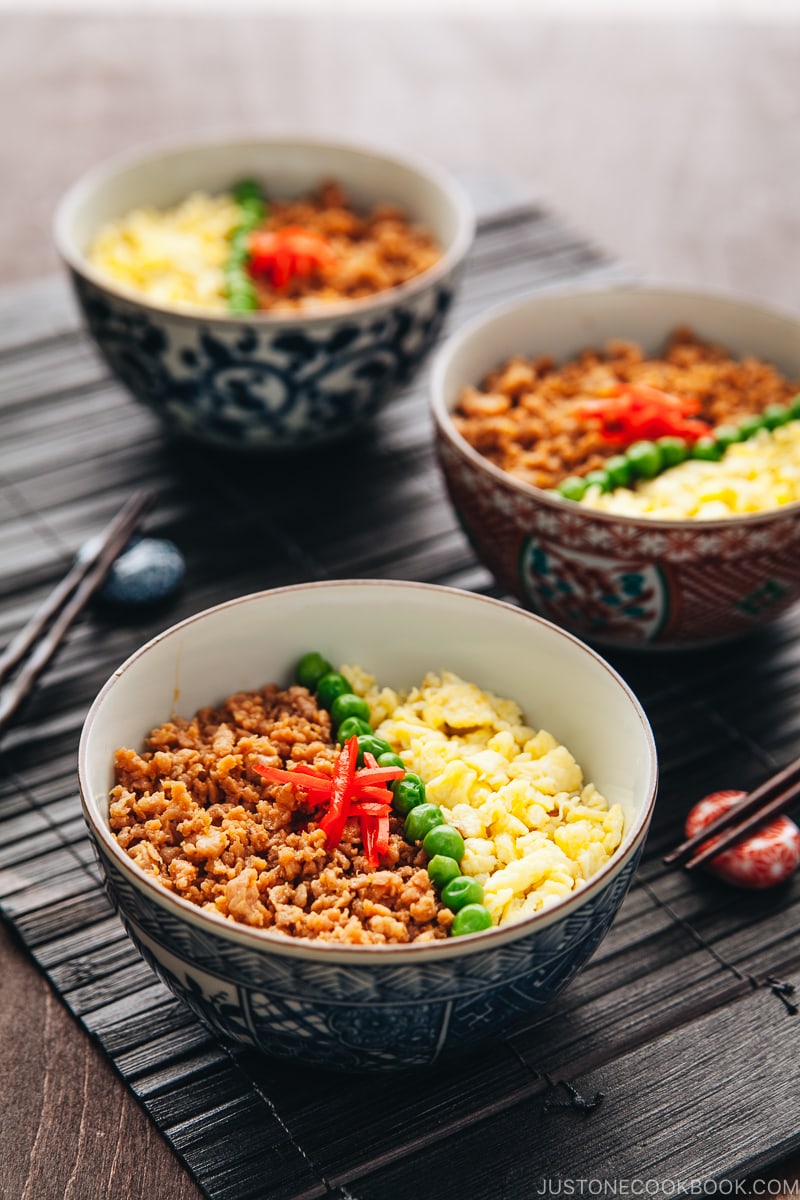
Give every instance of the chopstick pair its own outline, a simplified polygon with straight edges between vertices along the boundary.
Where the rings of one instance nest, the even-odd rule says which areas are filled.
[[[64,640],[70,628],[104,580],[114,561],[125,547],[155,498],[155,492],[145,490],[134,493],[101,534],[85,543],[79,552],[72,567],[46,598],[23,629],[15,636],[0,656],[0,687],[23,664],[16,677],[0,695],[0,737],[4,733]]]
[[[662,861],[667,865],[683,864],[686,870],[693,870],[733,845],[753,830],[792,807],[800,798],[800,758],[797,758],[696,833],[665,856]],[[717,834],[723,834],[711,844],[695,852]]]

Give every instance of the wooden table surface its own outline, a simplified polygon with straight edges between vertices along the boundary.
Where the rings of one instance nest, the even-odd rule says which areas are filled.
[[[655,20],[538,22],[532,19],[408,18],[174,15],[129,16],[0,15],[0,174],[3,180],[0,284],[31,279],[58,268],[48,232],[58,194],[87,166],[135,143],[231,130],[299,131],[361,139],[425,153],[449,168],[502,170],[524,180],[577,226],[648,276],[733,290],[800,312],[800,22]],[[0,1196],[4,1200],[196,1200],[199,1192],[138,1105],[50,990],[7,929],[0,926]],[[800,1177],[800,1163],[776,1166],[764,1178],[790,1183]]]

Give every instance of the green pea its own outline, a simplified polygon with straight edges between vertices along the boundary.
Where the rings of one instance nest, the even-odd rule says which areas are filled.
[[[462,875],[452,881],[442,890],[442,900],[452,911],[457,912],[467,904],[480,904],[483,899],[483,890],[480,884],[473,878]]]
[[[254,311],[258,309],[258,300],[255,291],[251,286],[245,284],[239,289],[228,289],[228,305],[231,312],[238,313],[244,313]]]
[[[336,698],[341,695],[351,692],[351,685],[343,675],[335,671],[329,671],[318,680],[316,687],[317,700],[323,708],[329,709]]]
[[[332,702],[330,711],[333,722],[338,726],[349,717],[355,716],[369,723],[370,717],[370,709],[366,700],[350,692],[339,694]]]
[[[230,286],[234,287],[241,282],[240,274],[244,268],[249,258],[249,251],[245,245],[236,244],[232,246],[225,269],[225,273]]]
[[[465,851],[464,839],[457,829],[447,824],[443,824],[432,829],[425,837],[423,841],[423,850],[431,857],[445,855],[460,863]]]
[[[766,428],[772,430],[786,423],[791,420],[792,416],[791,410],[783,405],[776,404],[768,406],[764,411],[763,420]]]
[[[364,761],[364,753],[371,753],[377,759],[381,754],[391,750],[390,745],[385,740],[380,738],[371,732],[358,734],[358,764],[362,765]]]
[[[412,782],[420,789],[424,792],[425,788],[424,780],[418,774],[410,771],[406,771],[405,779]]]
[[[333,670],[332,665],[317,652],[309,652],[302,657],[298,663],[295,672],[295,678],[299,684],[311,690],[315,690],[317,683],[324,675]]]
[[[663,467],[663,455],[660,448],[652,441],[638,441],[627,448],[626,455],[634,475],[640,478],[649,479],[655,477]]]
[[[402,767],[405,771],[405,764],[403,760],[398,754],[393,751],[388,751],[377,757],[378,765],[382,767]]]
[[[467,904],[456,914],[450,930],[451,936],[457,936],[479,932],[492,927],[492,917],[488,910],[482,903]]]
[[[587,484],[583,478],[576,476],[570,476],[562,480],[558,487],[558,493],[564,498],[579,502],[583,497],[587,489]]]
[[[253,230],[262,222],[266,214],[265,204],[258,198],[254,198],[245,202],[240,205],[241,210],[242,224],[241,228],[248,230]]]
[[[704,461],[717,461],[722,457],[724,450],[722,446],[718,444],[714,438],[710,436],[704,436],[696,440],[692,449],[692,454],[693,458]]]
[[[800,419],[800,394],[799,394],[793,398],[790,403],[790,411],[794,419]]]
[[[394,796],[393,806],[400,815],[406,815],[414,808],[425,803],[426,799],[426,793],[425,786],[420,777],[409,772],[404,778],[393,782],[390,786]]]
[[[656,443],[662,454],[664,467],[668,468],[678,465],[688,457],[689,451],[686,441],[681,437],[667,435],[657,439]]]
[[[742,440],[750,439],[764,427],[761,417],[754,415],[742,420],[739,424]]]
[[[242,205],[246,204],[254,199],[261,200],[261,189],[258,183],[252,178],[244,178],[236,183],[233,189],[233,195],[237,204]]]
[[[454,879],[460,877],[460,869],[458,863],[451,857],[440,854],[432,856],[427,865],[428,874],[432,882],[441,890]]]
[[[337,739],[343,745],[353,736],[359,737],[372,734],[371,726],[360,718],[356,717],[349,717],[344,720],[337,731]]]
[[[613,487],[625,487],[630,483],[632,474],[631,467],[627,459],[624,455],[614,455],[607,459],[605,465],[605,470]]]
[[[731,445],[735,444],[742,440],[742,433],[740,427],[733,425],[723,425],[713,429],[713,437],[716,443],[726,450]]]
[[[606,470],[598,469],[587,473],[583,478],[587,488],[594,486],[598,486],[602,492],[607,492],[611,490],[611,482]]]
[[[227,270],[237,261],[241,264],[246,263],[250,257],[250,247],[249,243],[250,231],[243,226],[238,226],[232,235],[229,242],[229,255],[225,265]]]
[[[413,808],[406,817],[404,832],[406,839],[411,842],[422,841],[431,829],[444,823],[444,817],[440,808],[434,804],[424,803]]]

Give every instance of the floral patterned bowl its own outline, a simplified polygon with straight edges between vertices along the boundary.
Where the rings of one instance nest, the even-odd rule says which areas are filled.
[[[649,824],[657,781],[656,751],[646,717],[627,685],[599,656],[565,632],[523,610],[467,592],[421,584],[362,580],[300,585],[243,597],[204,612],[171,628],[135,653],[105,684],[87,718],[80,743],[79,772],[84,811],[112,897],[133,940],[167,985],[220,1034],[277,1056],[343,1069],[373,1070],[421,1065],[505,1031],[513,1022],[553,1000],[591,955],[607,930],[631,882]],[[347,946],[297,939],[243,925],[198,907],[172,893],[139,868],[110,834],[108,807],[115,747],[140,745],[149,729],[178,710],[186,715],[229,694],[291,679],[293,664],[312,647],[336,662],[360,663],[383,681],[408,688],[431,669],[450,669],[520,703],[529,721],[563,741],[609,801],[622,804],[625,822],[623,842],[613,858],[584,887],[543,912],[513,925],[438,942],[388,946]]]
[[[55,218],[55,241],[68,268],[90,332],[115,375],[175,433],[237,450],[268,451],[303,448],[349,434],[411,378],[442,328],[474,230],[472,211],[459,186],[437,168],[350,145],[289,139],[257,139],[193,145],[116,160],[83,176],[63,198]],[[342,182],[356,205],[395,202],[432,231],[444,253],[433,267],[400,286],[365,299],[336,304],[314,314],[208,315],[161,307],[103,277],[86,261],[85,252],[98,227],[142,205],[165,207],[179,202],[195,190],[225,191],[239,179],[254,176],[276,195],[303,195],[330,177]]]
[[[611,338],[631,339],[656,352],[674,328],[684,324],[740,356],[750,353],[771,362],[791,378],[800,378],[800,320],[727,296],[649,287],[617,286],[604,290],[530,295],[489,313],[452,337],[436,357],[431,384],[438,454],[452,502],[478,554],[503,585],[529,607],[593,643],[631,648],[687,647],[735,638],[774,618],[800,598],[800,503],[767,513],[715,520],[679,521],[619,516],[590,510],[510,476],[474,450],[456,430],[450,417],[465,386],[476,382],[514,354],[570,356],[587,345],[599,346]]]

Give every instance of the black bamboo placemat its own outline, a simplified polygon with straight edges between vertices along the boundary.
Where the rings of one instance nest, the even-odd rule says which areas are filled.
[[[676,841],[688,803],[715,787],[750,786],[800,751],[800,612],[733,647],[691,654],[613,658],[640,695],[655,728],[663,768],[660,796],[643,868],[606,941],[557,1006],[461,1061],[388,1079],[329,1076],[226,1049],[159,983],[129,944],[102,891],[81,819],[74,774],[81,721],[101,683],[130,652],[159,629],[196,610],[252,590],[330,576],[417,578],[498,594],[456,525],[433,462],[423,380],[403,394],[355,444],[287,463],[236,459],[166,442],[156,421],[111,381],[81,331],[62,281],[50,281],[0,294],[0,645],[6,642],[62,573],[80,543],[103,525],[134,487],[148,484],[160,493],[148,530],[175,539],[189,560],[186,590],[168,610],[123,619],[96,608],[75,630],[0,752],[0,906],[64,1001],[105,1051],[212,1200],[285,1200],[329,1196],[359,1200],[456,1196],[527,1200],[545,1180],[655,1180],[673,1188],[700,1179],[737,1179],[800,1148],[798,1021],[789,987],[800,980],[799,883],[760,896],[663,870],[659,854]],[[493,302],[531,288],[618,278],[626,274],[537,205],[481,180],[481,228],[451,327]]]

